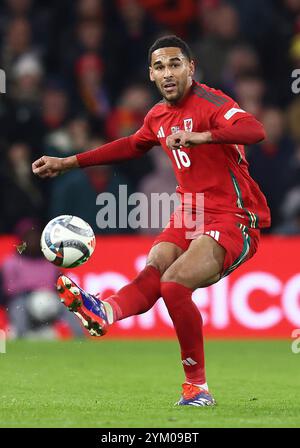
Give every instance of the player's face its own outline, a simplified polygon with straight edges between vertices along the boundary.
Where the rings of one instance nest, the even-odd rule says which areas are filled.
[[[170,103],[175,103],[181,99],[186,94],[192,83],[192,77],[194,73],[194,62],[188,60],[186,56],[184,56],[180,48],[174,47],[167,47],[156,50],[152,53],[150,71],[150,78],[156,85],[163,97]]]

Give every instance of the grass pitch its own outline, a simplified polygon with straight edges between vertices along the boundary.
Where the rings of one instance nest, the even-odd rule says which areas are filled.
[[[292,354],[289,341],[207,341],[206,346],[207,373],[210,388],[219,404],[212,408],[174,407],[173,403],[179,398],[183,375],[176,341],[117,341],[103,339],[99,341],[43,342],[15,341],[7,344],[7,354],[0,354],[1,381],[0,386],[0,427],[89,427],[108,428],[121,427],[128,428],[141,427],[148,428],[255,427],[300,427],[300,354]]]

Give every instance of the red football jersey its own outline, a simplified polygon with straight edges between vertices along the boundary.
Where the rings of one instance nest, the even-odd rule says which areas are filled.
[[[243,222],[249,227],[256,228],[268,227],[270,223],[270,212],[265,197],[249,173],[243,145],[211,143],[171,151],[166,144],[167,136],[180,130],[202,132],[231,125],[240,117],[252,116],[241,109],[235,101],[220,91],[194,81],[190,91],[180,103],[175,105],[170,105],[164,101],[156,104],[145,117],[144,124],[135,134],[135,140],[139,147],[147,150],[156,145],[161,145],[168,156],[171,160],[178,183],[177,192],[182,193],[204,193],[204,210],[209,213],[234,214],[238,217],[243,218]]]

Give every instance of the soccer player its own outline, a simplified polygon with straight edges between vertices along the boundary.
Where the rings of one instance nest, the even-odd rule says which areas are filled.
[[[182,199],[179,207],[171,217],[170,222],[154,242],[148,257],[146,266],[133,281],[105,300],[101,300],[78,287],[73,281],[65,276],[60,276],[56,284],[62,303],[76,314],[93,335],[102,336],[112,323],[130,316],[146,312],[162,297],[174,325],[180,346],[185,379],[179,405],[207,406],[214,405],[215,401],[208,389],[205,373],[202,321],[201,314],[191,298],[194,290],[212,285],[230,273],[255,254],[260,238],[260,229],[270,225],[270,213],[264,195],[249,174],[243,145],[257,143],[265,138],[264,128],[253,116],[241,109],[235,101],[220,91],[194,81],[194,63],[188,45],[177,36],[167,36],[158,39],[149,49],[149,69],[150,77],[164,99],[152,108],[146,116],[143,125],[136,133],[75,156],[60,158],[44,156],[33,163],[33,172],[43,178],[55,176],[69,169],[114,163],[142,156],[155,145],[160,145],[170,158],[179,185],[177,190]],[[185,214],[193,217],[201,215],[203,219],[191,229],[182,218]],[[203,193],[202,215],[197,211],[196,193]],[[186,196],[193,199],[185,201]]]

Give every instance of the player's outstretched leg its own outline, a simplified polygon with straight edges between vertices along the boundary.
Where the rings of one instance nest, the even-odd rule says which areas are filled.
[[[103,302],[99,299],[83,290],[71,279],[61,274],[57,281],[57,291],[62,303],[79,318],[81,323],[89,332],[93,336],[102,336],[108,331],[108,317]]]
[[[144,268],[133,281],[111,296],[102,300],[88,293],[81,288],[74,282],[66,276],[59,276],[57,283],[57,290],[62,303],[79,318],[82,325],[89,331],[92,336],[103,336],[107,331],[110,324],[127,317],[145,312],[151,308],[160,296],[160,271],[156,268],[149,265]]]
[[[82,289],[66,276],[60,276],[57,282],[57,290],[62,302],[69,309],[79,318],[82,325],[94,336],[102,336],[107,332],[108,326],[114,322],[130,316],[143,313],[149,310],[161,296],[160,287],[160,281],[161,275],[183,251],[178,247],[171,243],[160,243],[153,247],[148,255],[147,265],[137,276],[132,282],[122,288],[111,296],[102,300],[88,293]]]
[[[77,285],[72,280],[65,276],[59,276],[57,283],[57,290],[62,303],[79,318],[82,325],[89,331],[92,336],[103,336],[107,331],[110,324],[127,317],[145,312],[153,306],[160,296],[160,274],[159,270],[152,266],[146,266],[132,282],[122,288],[113,295],[103,300],[88,293]]]
[[[184,251],[173,243],[165,242],[161,242],[152,247],[148,255],[146,267],[140,272],[134,280],[111,296],[103,300],[109,316],[113,322],[126,318],[130,316],[144,313],[151,309],[156,302],[161,297],[160,282],[161,276],[168,268]]]

